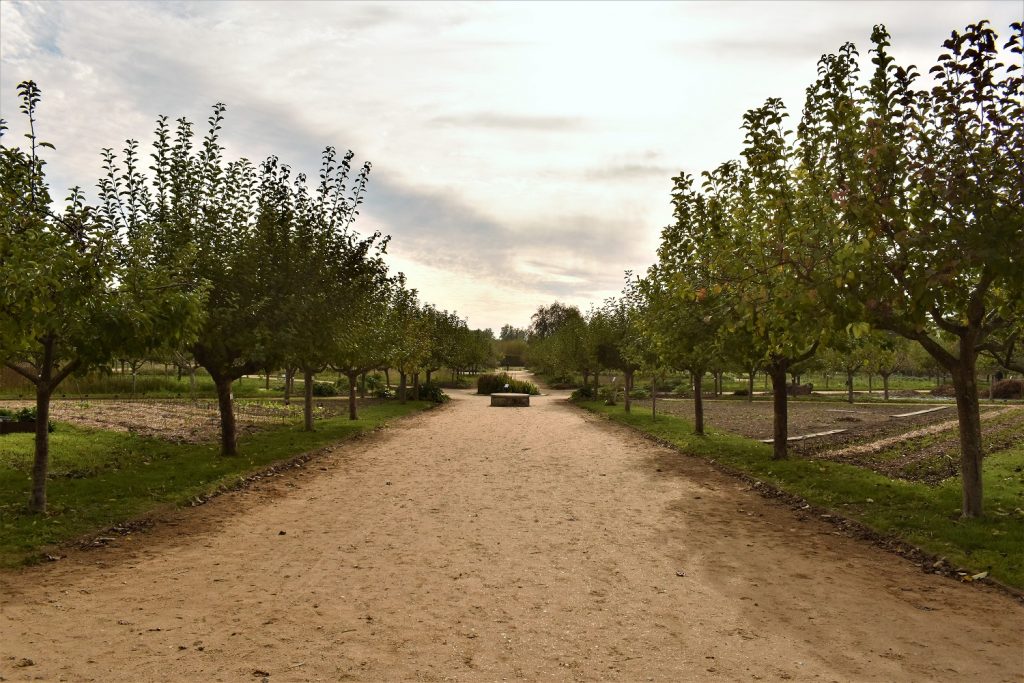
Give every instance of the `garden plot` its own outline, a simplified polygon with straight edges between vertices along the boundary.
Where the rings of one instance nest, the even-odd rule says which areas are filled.
[[[791,402],[789,406],[789,434],[792,438],[815,433],[816,437],[790,440],[790,452],[796,457],[835,460],[868,468],[891,477],[934,483],[957,474],[959,470],[959,434],[955,411],[949,410],[918,411],[899,404],[839,407],[834,403]],[[772,406],[770,402],[728,401],[704,401],[705,421],[710,429],[738,434],[749,438],[764,439],[772,434]],[[1024,441],[1024,406],[983,406],[981,410],[983,445],[986,453],[1000,450]],[[693,400],[658,400],[659,411],[692,420]]]
[[[89,428],[133,433],[141,436],[158,438],[178,443],[202,443],[215,442],[220,436],[220,422],[217,402],[212,400],[102,400],[54,400],[51,405],[51,420]],[[302,414],[302,401],[288,405],[275,401],[252,401],[238,400],[235,407],[236,424],[240,435],[295,422]],[[314,417],[327,417],[343,413],[347,408],[347,404],[337,400],[318,400]],[[4,401],[4,407],[15,408],[33,405],[24,401]]]

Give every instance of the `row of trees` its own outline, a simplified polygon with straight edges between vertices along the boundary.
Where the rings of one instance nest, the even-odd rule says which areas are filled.
[[[225,456],[237,453],[231,386],[239,377],[267,368],[293,368],[305,377],[305,428],[311,430],[313,376],[331,366],[350,378],[350,417],[356,419],[355,375],[385,365],[399,369],[403,401],[407,377],[428,376],[441,365],[457,368],[480,362],[481,337],[456,315],[421,303],[402,275],[390,275],[384,260],[388,238],[376,233],[365,237],[351,229],[366,189],[371,164],[354,169],[352,151],[340,156],[332,146],[325,149],[317,178],[310,180],[272,156],[257,165],[243,158],[227,162],[220,140],[225,105],[215,105],[206,134],[199,140],[189,120],[158,118],[152,152],[145,159],[136,141],[128,140],[121,154],[105,148],[96,206],[89,205],[79,187],[72,190],[65,210],[58,214],[46,183],[41,149],[53,147],[39,139],[36,129],[40,90],[32,81],[19,84],[22,111],[28,122],[25,147],[6,145],[6,124],[0,123],[0,179],[4,198],[0,206],[0,361],[35,385],[38,422],[30,510],[45,511],[49,450],[47,423],[51,394],[68,375],[105,367],[117,358],[142,359],[154,353],[206,369],[216,386],[221,419],[221,451]]]
[[[977,380],[979,357],[986,354],[1002,367],[1024,371],[1018,341],[1024,333],[1024,109],[1021,90],[1022,26],[1014,23],[1004,43],[984,20],[950,36],[925,88],[915,67],[899,67],[889,53],[889,35],[882,25],[872,31],[871,72],[862,81],[856,48],[851,43],[818,61],[818,79],[808,88],[802,115],[794,130],[787,127],[788,115],[781,100],[773,99],[743,115],[743,156],[703,173],[699,184],[686,172],[673,180],[674,223],[663,230],[657,262],[642,279],[630,279],[622,295],[586,318],[562,305],[542,308],[534,318],[532,356],[543,365],[563,354],[562,366],[587,376],[599,367],[619,368],[627,379],[640,368],[655,375],[663,368],[689,369],[694,379],[697,429],[702,431],[701,382],[705,372],[725,367],[767,372],[774,388],[774,457],[787,457],[787,376],[818,354],[852,374],[874,356],[878,372],[895,368],[908,340],[923,349],[953,380],[960,427],[964,517],[982,515],[982,452]],[[613,354],[599,340],[611,328],[618,340]],[[552,344],[552,329],[565,330],[568,338]]]

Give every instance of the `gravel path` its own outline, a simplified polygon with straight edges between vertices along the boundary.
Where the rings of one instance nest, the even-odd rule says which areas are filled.
[[[1004,595],[924,573],[900,558],[834,533],[834,526],[798,520],[789,509],[759,496],[734,479],[564,403],[565,391],[534,399],[530,409],[491,409],[486,398],[456,391],[452,405],[408,419],[365,440],[339,447],[301,470],[270,478],[248,491],[227,494],[200,508],[171,512],[150,533],[122,538],[106,549],[76,552],[58,563],[0,575],[0,677],[6,680],[178,681],[501,680],[732,681],[743,680],[870,681],[1020,681],[1024,675],[1024,608]]]

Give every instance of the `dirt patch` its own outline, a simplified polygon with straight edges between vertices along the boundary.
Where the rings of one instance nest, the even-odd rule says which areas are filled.
[[[959,441],[958,422],[953,408],[898,418],[892,416],[927,409],[919,404],[854,405],[829,403],[791,402],[789,406],[789,433],[791,437],[840,429],[845,431],[789,443],[790,452],[794,457],[834,460],[868,468],[890,477],[936,484],[959,472]],[[709,428],[757,439],[770,438],[773,416],[771,402],[705,401],[705,421]],[[984,406],[981,410],[984,453],[996,452],[1024,441],[1024,406]],[[658,402],[660,411],[692,420],[693,403],[689,400],[668,400]]]
[[[46,566],[1,575],[0,675],[10,680],[353,680],[490,681],[503,679],[644,681],[847,680],[1016,681],[1024,674],[1019,650],[1024,610],[1007,596],[935,576],[889,553],[846,536],[815,516],[764,498],[748,484],[565,404],[563,395],[535,397],[529,409],[489,408],[487,399],[455,391],[449,408],[407,419],[397,428],[329,452],[299,469],[267,477],[245,493],[228,493],[206,505],[175,513],[146,533],[112,537],[106,547],[80,552]]]
[[[135,433],[141,436],[158,438],[177,443],[212,443],[219,439],[220,430],[219,411],[216,401],[179,399],[153,400],[92,399],[88,400],[54,400],[51,404],[51,420],[89,428]],[[238,399],[235,405],[235,416],[238,433],[242,435],[290,423],[302,416],[302,400],[286,405],[279,401]],[[347,413],[347,400],[319,398],[315,403],[314,418],[319,419]],[[34,405],[25,401],[2,401],[1,406],[15,408]],[[368,405],[373,399],[360,401],[360,405]]]

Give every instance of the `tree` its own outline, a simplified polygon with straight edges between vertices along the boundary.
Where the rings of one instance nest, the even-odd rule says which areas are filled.
[[[28,151],[0,144],[0,184],[3,194],[0,218],[0,361],[33,383],[36,391],[37,428],[29,510],[42,514],[47,509],[46,482],[49,465],[48,417],[52,393],[70,374],[104,366],[115,355],[140,355],[168,340],[186,341],[195,330],[197,306],[202,296],[202,288],[180,280],[176,263],[153,260],[153,228],[131,212],[117,217],[86,206],[80,190],[72,189],[64,213],[54,213],[39,148],[53,148],[36,136],[36,111],[42,95],[34,81],[20,83],[21,109],[28,119]],[[114,188],[130,209],[145,200],[134,183],[137,177],[129,170],[127,186]],[[0,120],[0,142],[7,126]]]
[[[874,70],[870,81],[858,91],[835,84],[846,81],[852,56],[823,59],[813,94],[831,114],[822,119],[823,137],[837,142],[824,163],[809,174],[824,191],[844,246],[834,252],[836,296],[826,299],[831,309],[849,319],[894,332],[919,343],[952,378],[955,390],[961,441],[962,513],[966,518],[982,516],[981,435],[976,376],[977,357],[1003,330],[1019,328],[1020,301],[1024,298],[1024,125],[1020,71],[1022,27],[1015,22],[1001,54],[997,34],[983,21],[951,34],[936,65],[930,69],[935,84],[928,90],[913,89],[919,76],[913,67],[898,67],[888,52],[889,35],[881,25],[872,32]],[[939,332],[956,340],[952,350],[943,344]]]

